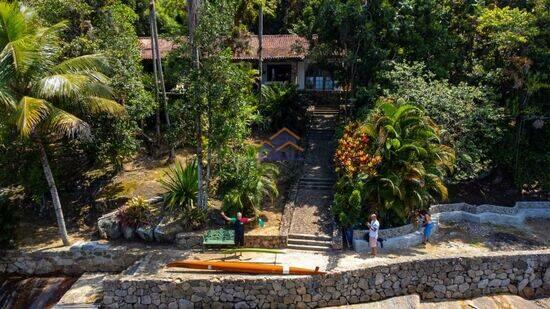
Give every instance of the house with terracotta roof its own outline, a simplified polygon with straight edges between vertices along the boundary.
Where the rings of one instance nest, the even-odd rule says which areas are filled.
[[[296,85],[300,90],[315,91],[340,91],[341,87],[334,79],[332,73],[325,70],[321,70],[316,64],[308,59],[309,43],[307,39],[296,35],[287,34],[283,35],[264,35],[262,43],[263,47],[263,71],[262,84],[279,83],[287,83]],[[247,38],[243,49],[235,52],[233,56],[234,61],[243,61],[250,62],[257,66],[259,55],[258,51],[259,45],[258,36],[253,35]],[[147,37],[145,38],[140,38],[141,56],[143,61],[152,61],[151,39]],[[164,57],[171,51],[177,47],[173,42],[165,39],[159,39],[159,47],[162,58]]]
[[[296,134],[285,127],[272,135],[268,140],[263,142],[260,151],[260,159],[263,161],[287,161],[302,160],[304,149],[298,145],[301,138]]]

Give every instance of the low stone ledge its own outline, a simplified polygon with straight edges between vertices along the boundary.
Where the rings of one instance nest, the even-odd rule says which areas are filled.
[[[269,248],[273,249],[284,248],[286,247],[287,240],[287,236],[281,235],[265,235],[245,234],[245,242],[244,246],[250,248]],[[178,249],[198,249],[202,248],[204,231],[199,231],[197,232],[189,232],[181,233],[177,234],[175,242]]]
[[[195,249],[202,248],[204,231],[197,231],[195,232],[186,232],[177,234],[175,239],[176,247],[179,249]]]
[[[131,265],[141,257],[143,253],[123,247],[116,247],[100,244],[96,242],[89,242],[85,243],[78,243],[68,248],[54,249],[41,251],[27,252],[23,252],[15,250],[3,251],[0,252],[0,274],[17,275],[40,275],[53,274],[78,275],[88,272],[119,272]]]
[[[461,203],[434,205],[429,208],[435,225],[432,233],[436,233],[439,222],[461,222],[466,221],[479,224],[488,223],[499,225],[518,225],[524,222],[528,218],[550,218],[550,202],[538,201],[540,202],[517,202],[514,207],[507,207],[484,204],[479,206]],[[379,237],[385,239],[384,244],[384,249],[392,250],[406,248],[420,244],[422,240],[422,233],[420,228],[415,228],[412,223],[401,227],[388,229],[383,229],[379,231]],[[365,236],[368,230],[354,230],[353,241],[355,251],[360,252],[369,252],[369,248]]]
[[[503,293],[518,294],[527,298],[550,294],[550,250],[533,251],[499,252],[475,256],[429,257],[413,258],[392,263],[386,263],[368,268],[334,272],[319,276],[244,276],[240,278],[228,277],[218,277],[214,280],[204,279],[186,280],[162,277],[113,276],[104,281],[104,291],[103,306],[109,308],[150,305],[172,308],[215,307],[257,308],[270,307],[324,307],[376,301],[402,295],[418,294],[422,299],[429,300],[461,299]]]

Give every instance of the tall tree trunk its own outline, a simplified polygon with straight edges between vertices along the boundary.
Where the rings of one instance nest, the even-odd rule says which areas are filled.
[[[259,11],[259,19],[258,40],[259,44],[258,45],[258,55],[259,63],[258,61],[259,69],[259,103],[261,107],[262,101],[262,96],[263,62],[263,6],[264,5],[260,4]]]
[[[60,236],[64,245],[66,246],[70,245],[68,234],[66,228],[62,209],[54,178],[49,164],[47,155],[42,141],[38,138],[37,142],[40,152],[40,158],[42,165],[45,177],[47,181],[51,194],[57,222],[59,230]]]
[[[163,73],[162,61],[160,52],[158,44],[158,31],[156,19],[155,2],[152,0],[150,2],[151,17],[152,25],[152,38],[154,42],[154,51],[157,69],[159,77],[158,79],[162,96],[164,112],[165,120],[168,131],[170,129],[171,125],[167,103],[168,99],[167,97],[166,90]],[[170,145],[170,150],[169,155],[168,162],[173,162],[175,159],[175,150],[173,146],[174,145]]]
[[[206,171],[205,184],[204,197],[205,201],[208,201],[209,196],[210,182],[211,177],[212,145],[211,141],[212,142],[211,138],[212,134],[212,113],[211,108],[210,101],[209,101],[207,109],[208,126],[207,133],[207,138],[208,142],[207,147],[207,160]]]
[[[197,183],[198,187],[197,202],[198,207],[205,209],[208,201],[204,201],[203,173],[202,158],[203,160],[202,131],[202,109],[200,105],[199,99],[195,88],[195,104],[197,104],[196,111],[197,113],[196,117],[197,133],[197,158],[198,176]],[[200,70],[199,55],[198,47],[194,39],[195,29],[198,20],[197,11],[199,4],[199,0],[188,0],[188,6],[189,40],[191,47],[191,52],[193,60],[193,64],[195,70]]]
[[[155,124],[156,142],[155,140],[156,145],[155,156],[157,156],[160,152],[160,142],[161,138],[160,127],[160,114],[159,85],[157,69],[157,57],[155,52],[157,48],[155,40],[153,36],[155,29],[153,25],[153,20],[155,17],[155,11],[150,8],[149,11],[149,28],[151,32],[151,57],[153,60],[153,73],[155,76],[155,101],[157,104],[157,109],[155,115]]]

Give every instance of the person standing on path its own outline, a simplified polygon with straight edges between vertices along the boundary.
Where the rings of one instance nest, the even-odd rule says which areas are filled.
[[[376,256],[377,252],[378,233],[380,224],[375,214],[371,214],[370,219],[372,220],[367,225],[369,229],[369,246],[371,249],[371,254],[374,258]]]
[[[224,212],[221,212],[222,217],[227,221],[233,224],[234,231],[235,237],[235,246],[240,247],[244,246],[244,234],[245,230],[244,228],[244,224],[251,222],[255,220],[255,217],[249,218],[242,217],[242,213],[240,212],[237,213],[236,217],[227,217]]]
[[[429,238],[430,238],[434,223],[431,218],[431,215],[426,211],[424,211],[420,214],[422,215],[424,231],[423,232],[423,240],[422,242],[424,245],[429,242]]]

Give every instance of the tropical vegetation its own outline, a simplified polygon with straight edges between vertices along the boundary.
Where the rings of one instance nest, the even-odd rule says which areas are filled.
[[[386,225],[402,225],[413,211],[445,198],[448,188],[482,181],[491,174],[509,178],[516,196],[535,191],[541,198],[550,188],[550,127],[548,123],[550,76],[550,2],[546,0],[506,1],[364,0],[205,0],[200,7],[185,7],[195,1],[155,0],[156,12],[148,0],[22,0],[0,2],[0,188],[17,188],[19,202],[8,199],[11,221],[17,221],[19,210],[57,221],[64,244],[69,242],[64,217],[69,211],[72,223],[82,223],[83,213],[113,210],[121,204],[96,202],[98,192],[137,156],[162,160],[175,150],[194,148],[196,164],[174,165],[163,180],[168,210],[189,218],[198,218],[196,228],[205,222],[213,198],[221,199],[225,209],[252,215],[277,194],[277,168],[260,162],[248,139],[258,139],[284,125],[300,133],[305,123],[306,96],[291,85],[256,85],[259,77],[254,64],[233,62],[232,54],[257,32],[261,6],[266,34],[296,33],[310,40],[308,60],[333,73],[332,79],[343,86],[348,120],[340,133],[334,165],[339,176],[332,211],[342,226],[351,227],[372,211],[380,212]],[[168,99],[165,105],[151,65],[141,61],[139,36],[150,37],[158,31],[159,37],[173,39],[178,48],[162,58]],[[2,223],[9,240],[15,228]]]
[[[193,159],[193,161],[185,165],[185,168],[179,161],[166,173],[165,178],[161,179],[160,181],[163,187],[167,192],[164,196],[165,207],[170,211],[182,210],[195,208],[195,204],[198,190],[197,185],[198,172],[197,161]]]
[[[446,178],[454,169],[455,154],[453,149],[441,142],[440,129],[421,108],[407,103],[402,99],[383,98],[379,100],[374,108],[360,124],[353,124],[347,127],[336,151],[335,162],[341,177],[338,182],[334,210],[341,223],[349,226],[359,222],[360,216],[350,216],[360,209],[365,213],[378,213],[387,226],[398,225],[408,220],[416,211],[429,208],[431,202],[447,199],[448,194],[445,182]]]
[[[112,100],[112,91],[108,85],[109,81],[105,73],[108,67],[104,57],[100,55],[88,55],[59,60],[59,53],[61,48],[59,34],[65,27],[65,22],[46,27],[39,25],[33,17],[32,12],[22,10],[17,3],[0,3],[0,15],[3,25],[0,29],[0,47],[2,54],[0,65],[0,100],[3,105],[5,121],[9,121],[21,137],[29,140],[36,147],[43,171],[52,199],[61,237],[65,245],[70,244],[56,184],[50,165],[47,153],[49,143],[63,137],[68,138],[91,138],[90,125],[79,117],[79,115],[97,115],[102,113],[121,114],[125,111],[119,104]]]
[[[151,216],[151,206],[144,198],[140,197],[134,197],[118,210],[117,215],[122,227],[137,228],[141,226],[147,225]]]
[[[278,167],[271,163],[262,163],[259,161],[258,151],[255,146],[250,145],[244,147],[243,151],[237,154],[229,153],[225,153],[219,170],[220,183],[218,189],[223,201],[223,209],[228,213],[233,214],[240,212],[247,216],[254,216],[259,209],[261,208],[265,198],[273,199],[278,196],[277,181]]]

